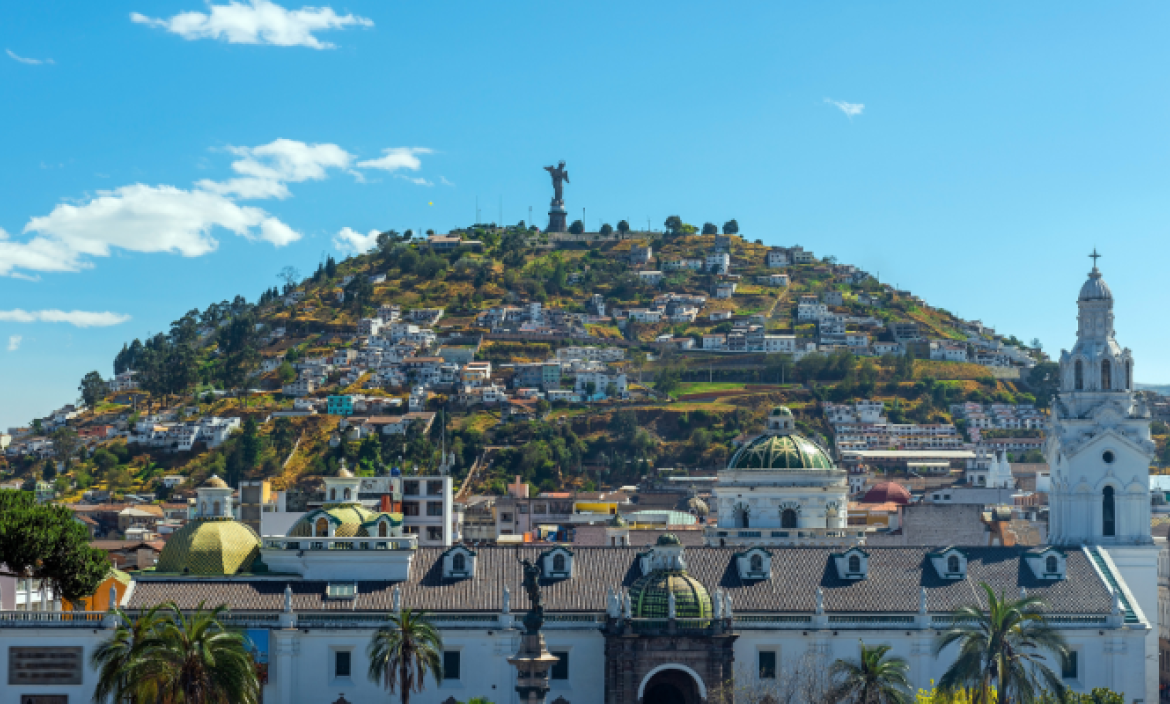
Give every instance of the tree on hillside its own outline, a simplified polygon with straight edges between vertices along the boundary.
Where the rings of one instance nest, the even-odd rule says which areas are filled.
[[[79,390],[85,405],[91,408],[95,408],[99,402],[108,392],[108,386],[98,371],[91,371],[83,377],[79,386]]]
[[[263,450],[263,439],[259,434],[259,426],[255,418],[248,418],[244,423],[239,442],[239,450],[242,462],[246,470],[256,468],[259,464],[261,454]]]
[[[731,219],[724,223],[723,228],[723,234],[739,234],[739,227],[736,219]]]
[[[575,220],[569,227],[569,232],[572,234],[579,235],[585,232],[585,228],[583,222],[580,220]]]
[[[1058,362],[1040,362],[1030,370],[1027,380],[1028,385],[1035,397],[1038,406],[1044,408],[1048,407],[1052,397],[1058,393],[1060,388],[1060,367]]]
[[[599,230],[600,235],[607,237],[613,233],[613,227],[607,223],[604,223]]]
[[[713,235],[718,234],[719,230],[715,224],[710,222],[706,222],[702,227],[701,232],[702,235]]]
[[[278,272],[277,278],[284,282],[284,294],[294,290],[301,279],[301,275],[299,269],[291,265],[287,265]]]
[[[290,419],[286,417],[275,418],[273,429],[270,438],[275,449],[282,455],[290,451],[295,443],[295,433]]]
[[[53,444],[53,453],[57,460],[61,461],[67,470],[71,461],[81,446],[81,441],[75,429],[67,426],[63,426],[53,431],[49,436]]]
[[[672,395],[681,385],[681,371],[676,367],[670,366],[663,368],[657,372],[655,379],[655,390],[663,394]]]
[[[368,277],[362,274],[357,274],[345,287],[345,303],[354,313],[356,317],[360,318],[364,316],[364,312],[372,303],[374,288]]]
[[[628,441],[632,439],[637,429],[637,417],[634,411],[630,410],[622,410],[612,414],[609,424],[609,429],[614,438],[620,438]]]
[[[620,220],[617,225],[617,231],[622,235],[624,235],[630,231],[629,223],[625,220]]]
[[[665,233],[670,236],[676,236],[683,233],[682,232],[684,224],[680,216],[676,215],[673,215],[666,218],[664,222]]]
[[[234,318],[225,326],[219,329],[217,340],[220,354],[218,376],[226,388],[241,388],[259,361],[258,342],[255,330],[255,317],[249,313]]]
[[[105,552],[89,547],[89,535],[85,527],[75,520],[72,512],[65,506],[50,504],[37,504],[31,492],[0,490],[0,563],[4,570],[0,574],[20,578],[32,578],[46,581],[52,590],[68,601],[77,601],[93,594],[110,569]]]

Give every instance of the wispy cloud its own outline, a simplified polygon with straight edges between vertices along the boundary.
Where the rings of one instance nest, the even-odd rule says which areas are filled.
[[[226,5],[211,5],[209,14],[192,11],[184,12],[167,19],[151,18],[136,12],[130,14],[131,22],[162,28],[187,40],[215,39],[237,44],[251,44],[285,46],[304,46],[316,49],[334,48],[333,44],[321,41],[313,34],[320,31],[342,29],[354,26],[371,27],[374,23],[369,19],[351,14],[339,15],[331,7],[304,7],[298,10],[289,10],[268,0],[252,0],[246,4],[233,0]]]
[[[377,245],[377,237],[380,233],[376,230],[371,230],[368,234],[364,235],[348,227],[344,227],[333,239],[333,243],[337,249],[357,254],[361,254],[371,250]]]
[[[440,176],[440,183],[443,185],[450,186],[454,186],[455,184],[449,181],[449,180],[442,176]]]
[[[64,311],[55,309],[34,311],[27,311],[20,309],[0,310],[0,322],[29,323],[39,322],[66,323],[79,327],[106,327],[121,324],[130,320],[132,316],[110,312],[93,312],[76,310],[70,311]]]
[[[393,172],[402,169],[417,171],[421,166],[421,161],[417,155],[434,153],[432,149],[423,147],[396,147],[383,150],[383,156],[375,159],[358,162],[358,167],[377,169]]]
[[[856,116],[861,115],[866,105],[859,103],[849,103],[849,102],[833,100],[829,98],[825,98],[826,103],[833,105],[842,111],[845,115],[851,119]]]
[[[412,177],[401,174],[394,174],[395,178],[401,179],[417,185],[428,186],[433,186],[433,183],[425,178],[421,177]]]
[[[54,64],[53,59],[37,59],[22,57],[13,52],[10,48],[5,51],[9,57],[21,63],[31,65]]]
[[[19,348],[23,339],[22,335],[11,335],[8,339],[7,350],[11,352],[13,351],[17,351]]]

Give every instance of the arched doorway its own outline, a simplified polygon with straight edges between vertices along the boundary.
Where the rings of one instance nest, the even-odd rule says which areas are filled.
[[[651,672],[643,683],[639,699],[641,704],[702,704],[705,693],[692,670],[683,666],[663,665]]]
[[[1103,491],[1102,502],[1102,535],[1108,537],[1114,537],[1116,534],[1116,522],[1114,488],[1110,486],[1106,486]]]
[[[797,528],[798,520],[797,512],[793,509],[789,508],[790,509],[784,509],[781,513],[781,528],[793,529]]]

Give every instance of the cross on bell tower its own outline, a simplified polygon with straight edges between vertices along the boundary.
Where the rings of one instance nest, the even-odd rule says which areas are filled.
[[[1093,266],[1095,270],[1097,267],[1097,261],[1102,255],[1098,254],[1094,246],[1093,252],[1089,256],[1093,261]]]

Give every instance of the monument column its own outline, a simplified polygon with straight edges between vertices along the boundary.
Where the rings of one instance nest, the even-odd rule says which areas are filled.
[[[569,182],[568,174],[565,168],[565,163],[562,159],[557,167],[549,166],[543,168],[550,173],[553,182],[554,194],[550,204],[549,223],[546,232],[562,233],[567,231],[566,221],[567,217],[567,212],[564,206],[563,193],[563,183]]]

